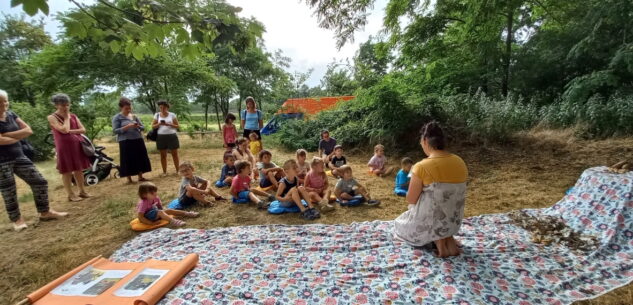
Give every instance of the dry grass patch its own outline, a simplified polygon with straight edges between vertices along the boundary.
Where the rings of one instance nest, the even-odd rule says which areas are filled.
[[[109,179],[88,189],[96,198],[78,203],[68,203],[52,161],[37,164],[51,185],[51,207],[72,213],[68,220],[39,223],[27,186],[20,181],[18,186],[22,211],[30,226],[28,230],[18,233],[12,232],[5,212],[0,213],[0,237],[3,241],[0,245],[0,304],[11,304],[35,289],[91,258],[100,255],[109,256],[126,241],[137,235],[129,229],[129,222],[134,216],[137,185],[127,185],[124,180]],[[485,147],[470,145],[453,146],[452,151],[463,157],[468,164],[471,176],[466,207],[466,216],[504,212],[522,208],[540,208],[550,206],[562,198],[565,190],[572,186],[585,168],[613,163],[614,160],[630,157],[633,150],[633,139],[612,139],[601,141],[571,141],[567,135],[559,132],[536,131],[516,137],[513,145]],[[405,200],[392,194],[394,177],[384,179],[367,176],[365,165],[371,155],[371,151],[357,152],[348,156],[357,179],[368,187],[374,197],[382,200],[380,207],[339,208],[331,213],[323,214],[317,223],[332,224],[377,220],[392,220],[406,210]],[[234,205],[225,201],[211,208],[198,208],[202,215],[195,219],[188,219],[187,228],[212,228],[243,225],[272,224],[300,224],[313,223],[302,219],[296,214],[271,215],[251,205]],[[181,160],[191,161],[196,168],[196,174],[213,181],[219,177],[223,152],[220,138],[214,136],[190,140],[182,136]],[[170,159],[169,176],[159,178],[160,167],[159,158],[153,143],[147,143],[154,171],[147,176],[159,187],[159,193],[165,204],[175,197],[180,179],[176,174]],[[633,286],[629,285],[590,301],[578,302],[578,304],[633,304]],[[280,164],[295,154],[272,149],[273,161]],[[107,147],[106,153],[118,160],[118,145],[110,140],[99,143]],[[408,154],[416,161],[424,156],[419,150]],[[399,164],[399,158],[393,157],[390,164]],[[228,189],[223,189],[221,193],[228,198]]]

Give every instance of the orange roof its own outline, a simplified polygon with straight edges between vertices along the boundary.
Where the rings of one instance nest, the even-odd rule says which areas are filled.
[[[335,97],[328,97],[306,98],[299,98],[289,99],[283,103],[282,107],[277,113],[293,113],[302,112],[309,115],[312,115],[331,108],[335,107],[338,102],[343,101],[347,101],[351,100],[355,98],[355,96],[339,96]]]

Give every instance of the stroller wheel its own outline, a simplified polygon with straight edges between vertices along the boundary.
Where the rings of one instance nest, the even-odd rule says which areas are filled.
[[[90,186],[95,185],[98,183],[99,183],[99,177],[95,174],[89,174],[84,176],[84,180],[86,185]]]

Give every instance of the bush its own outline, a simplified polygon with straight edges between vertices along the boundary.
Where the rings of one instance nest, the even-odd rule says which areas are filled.
[[[367,89],[361,89],[355,100],[343,103],[333,110],[325,111],[320,113],[310,120],[298,120],[286,122],[279,131],[279,142],[285,147],[292,150],[300,148],[316,151],[321,129],[328,129],[333,137],[337,139],[338,143],[347,147],[351,147],[381,143],[392,146],[402,141],[402,137],[412,125],[416,125],[416,113],[410,105],[405,102],[393,83],[388,78],[377,85]]]
[[[16,113],[23,121],[30,125],[34,133],[28,139],[35,149],[35,157],[36,161],[46,160],[53,156],[54,146],[46,142],[46,138],[50,132],[50,128],[46,117],[54,111],[52,109],[41,104],[34,107],[27,103],[13,102],[10,107],[12,111]],[[50,140],[52,144],[52,138]]]
[[[630,135],[633,134],[633,96],[612,96],[607,99],[599,95],[594,95],[584,103],[573,102],[569,99],[562,100],[548,106],[543,107],[541,111],[544,125],[553,128],[563,128],[579,126],[579,136],[586,138],[604,137]]]

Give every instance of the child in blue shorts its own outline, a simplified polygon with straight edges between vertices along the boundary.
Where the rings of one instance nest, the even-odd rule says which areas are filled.
[[[212,196],[216,200],[214,201],[227,200],[210,187],[209,181],[199,176],[194,175],[195,169],[191,163],[186,161],[179,164],[179,173],[182,178],[179,190],[179,206],[184,209],[197,203],[207,206],[213,206],[215,202],[209,200],[208,196]]]
[[[399,196],[405,196],[407,195],[410,179],[411,179],[409,175],[411,169],[413,165],[413,159],[406,157],[401,160],[401,170],[397,174],[395,180],[395,186],[394,193]]]
[[[270,151],[266,150],[262,150],[259,154],[259,162],[257,162],[257,168],[260,174],[260,188],[266,188],[272,186],[274,190],[277,190],[279,185],[279,181],[284,175],[283,169],[279,167],[271,161],[272,155]]]
[[[138,192],[140,199],[136,207],[139,221],[144,224],[153,225],[161,219],[169,221],[171,225],[178,227],[183,226],[187,223],[183,221],[175,218],[171,216],[197,217],[200,213],[191,211],[183,211],[168,209],[163,209],[160,199],[157,195],[157,188],[152,182],[145,182],[141,184],[140,183]]]
[[[255,202],[260,209],[267,208],[270,202],[274,200],[274,196],[270,195],[265,192],[254,189],[250,189],[251,178],[250,177],[250,164],[248,161],[240,160],[235,163],[237,174],[233,179],[231,186],[231,193],[233,197],[233,202],[238,203]],[[255,195],[266,196],[268,200],[262,200]]]
[[[286,176],[280,180],[276,195],[276,199],[280,201],[282,207],[289,207],[296,205],[301,211],[301,217],[307,220],[313,220],[320,217],[320,213],[313,207],[309,195],[303,186],[298,186],[299,182],[297,175],[299,167],[295,160],[287,160],[283,166]],[[307,208],[302,204],[302,199],[309,204]]]
[[[235,166],[235,157],[230,154],[224,154],[224,165],[221,170],[221,175],[220,180],[216,181],[215,186],[219,188],[226,187],[230,187],[233,179],[237,174]]]

